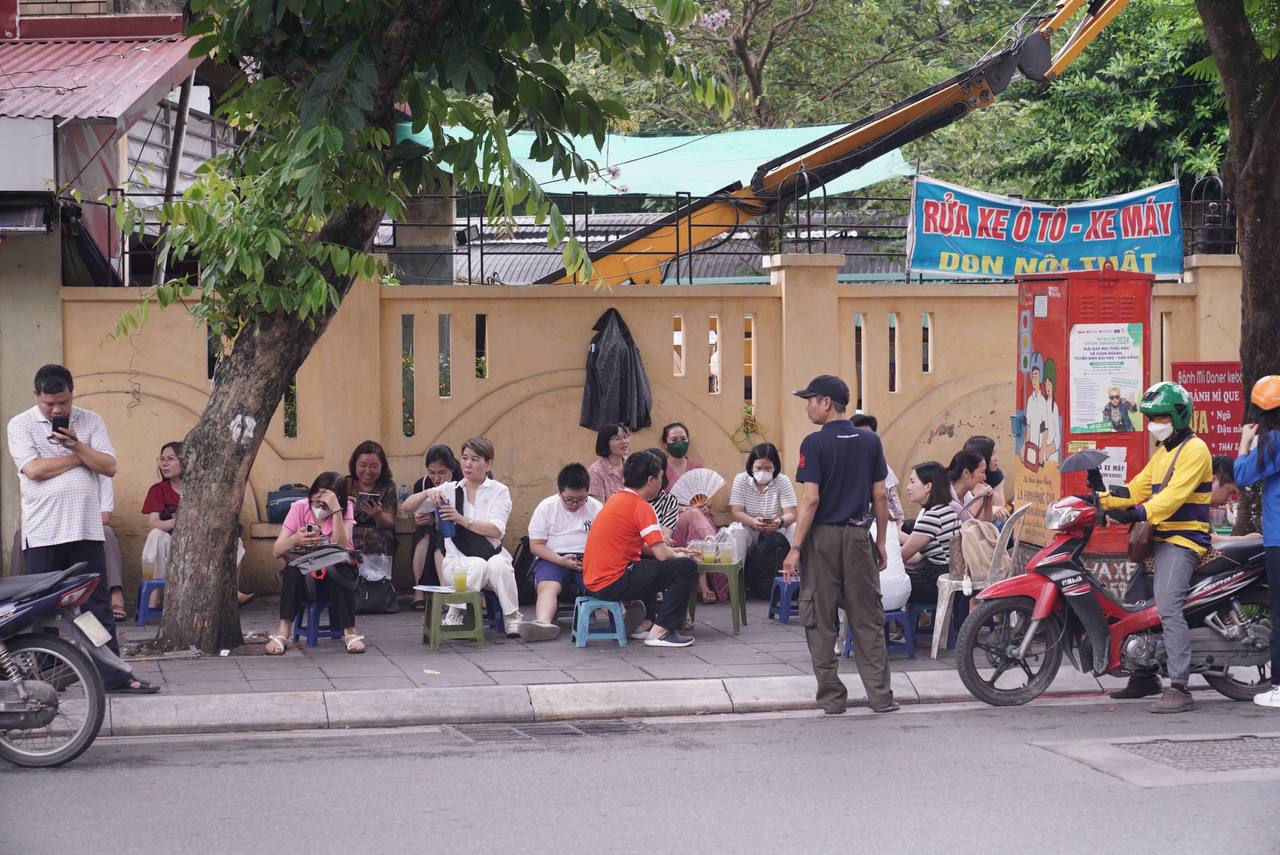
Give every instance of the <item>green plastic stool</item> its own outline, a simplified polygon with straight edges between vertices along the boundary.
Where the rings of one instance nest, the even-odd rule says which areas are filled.
[[[482,595],[480,591],[467,590],[459,593],[429,592],[426,611],[424,619],[423,642],[433,650],[439,649],[441,641],[452,639],[473,639],[479,647],[485,645],[485,629],[482,616],[483,608]],[[465,605],[467,609],[463,624],[459,626],[445,626],[442,622],[442,607],[448,605]]]
[[[715,564],[698,563],[699,574],[722,573],[727,577],[729,587],[733,634],[738,635],[741,627],[747,623],[743,561],[733,563]],[[688,606],[689,621],[694,621],[698,599],[698,590],[696,585],[691,594]]]

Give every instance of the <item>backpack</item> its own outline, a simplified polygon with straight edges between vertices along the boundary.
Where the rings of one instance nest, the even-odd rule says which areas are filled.
[[[514,552],[512,560],[520,605],[533,605],[536,601],[536,587],[532,573],[532,568],[535,558],[531,550],[528,535],[521,538]]]
[[[744,566],[744,573],[747,592],[754,597],[769,600],[774,578],[781,573],[783,563],[792,546],[786,537],[779,532],[762,532],[747,553]]]

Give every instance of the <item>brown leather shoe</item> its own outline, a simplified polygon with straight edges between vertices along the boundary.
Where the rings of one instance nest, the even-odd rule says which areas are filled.
[[[1151,706],[1150,711],[1157,714],[1179,713],[1189,711],[1194,708],[1194,701],[1190,693],[1181,689],[1171,686],[1164,690],[1159,699]]]

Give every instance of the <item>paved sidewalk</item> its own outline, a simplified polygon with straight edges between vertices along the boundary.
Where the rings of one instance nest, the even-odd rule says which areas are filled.
[[[260,643],[247,645],[228,656],[145,656],[131,658],[137,674],[164,686],[164,692],[151,696],[111,695],[103,734],[117,735],[407,726],[472,722],[523,722],[574,719],[761,712],[815,708],[815,688],[802,628],[767,620],[764,602],[749,602],[749,624],[734,637],[727,605],[700,606],[693,648],[662,649],[598,642],[581,649],[570,646],[567,631],[556,641],[531,644],[490,635],[484,649],[462,641],[432,652],[421,641],[422,614],[407,609],[396,615],[361,616],[359,627],[367,636],[368,652],[351,656],[337,640],[324,640],[312,649],[292,646],[284,657],[265,657]],[[895,697],[907,704],[972,701],[954,668],[951,653],[934,662],[922,640],[914,661],[895,653],[890,659]],[[1047,695],[1095,695],[1121,681],[1080,674],[1065,664]],[[243,611],[244,631],[262,637],[275,627],[276,600],[265,597]],[[852,659],[839,660],[851,706],[865,705],[867,699]],[[126,645],[152,637],[157,628],[125,624],[120,628]]]
[[[136,672],[174,694],[349,690],[578,683],[812,675],[804,631],[794,620],[786,626],[767,619],[767,603],[750,599],[747,625],[734,637],[727,605],[698,606],[694,646],[686,649],[654,649],[634,641],[624,648],[612,642],[595,641],[583,649],[570,645],[567,620],[557,641],[531,643],[499,636],[490,629],[486,646],[478,649],[471,641],[451,642],[434,652],[421,641],[423,614],[406,609],[394,615],[361,615],[357,626],[366,637],[367,653],[349,655],[340,641],[322,639],[316,648],[291,646],[285,656],[245,655],[175,659],[145,658],[133,660]],[[242,625],[246,633],[274,631],[277,599],[261,597],[242,612]],[[914,661],[899,653],[890,657],[894,671],[954,671],[951,659],[932,661],[923,642]],[[125,644],[154,636],[157,627],[142,628],[130,622],[120,625]],[[840,670],[856,674],[853,658],[840,660]]]

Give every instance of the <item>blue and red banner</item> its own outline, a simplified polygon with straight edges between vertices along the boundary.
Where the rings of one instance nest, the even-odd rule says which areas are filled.
[[[1058,207],[980,192],[920,176],[916,177],[908,237],[909,271],[986,278],[1009,278],[1026,273],[1103,269],[1108,265],[1120,270],[1175,277],[1183,272],[1183,250],[1179,184],[1174,181],[1119,196]]]

